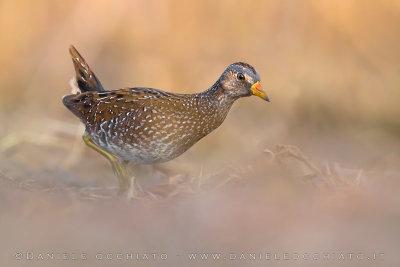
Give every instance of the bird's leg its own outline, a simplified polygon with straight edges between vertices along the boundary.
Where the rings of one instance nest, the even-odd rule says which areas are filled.
[[[92,141],[86,132],[82,137],[86,145],[93,149],[102,155],[107,158],[111,165],[114,172],[117,176],[119,183],[119,189],[118,196],[125,196],[129,198],[136,197],[138,196],[140,188],[137,184],[136,179],[129,173],[128,166],[129,161],[120,161],[120,159],[114,155],[104,150],[97,145]]]
[[[120,186],[119,195],[124,195],[128,198],[136,198],[138,197],[140,193],[144,193],[141,187],[137,182],[137,179],[133,176],[130,173],[128,167],[129,161],[125,160],[121,161],[117,161],[118,166],[117,166],[116,166],[112,163],[111,162],[114,171],[117,175],[119,177],[118,173],[122,173],[124,179],[121,183],[121,178],[117,178],[120,180]],[[121,169],[120,170],[116,170],[117,167]]]

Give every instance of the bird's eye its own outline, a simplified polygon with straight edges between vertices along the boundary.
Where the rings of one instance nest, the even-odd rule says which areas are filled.
[[[237,75],[237,79],[240,80],[245,80],[245,76],[241,73],[238,73]]]

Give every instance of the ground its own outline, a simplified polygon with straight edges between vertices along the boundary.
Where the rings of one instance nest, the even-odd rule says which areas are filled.
[[[74,264],[90,266],[108,262],[121,266],[162,264],[168,266],[209,263],[220,266],[256,264],[266,264],[275,266],[320,266],[322,261],[324,266],[366,266],[371,265],[390,266],[397,263],[396,252],[399,219],[397,215],[400,158],[387,147],[363,147],[342,136],[307,138],[309,144],[304,143],[303,133],[298,132],[297,139],[300,146],[282,145],[260,146],[258,150],[250,153],[232,155],[224,164],[215,165],[206,161],[200,164],[191,160],[198,155],[184,155],[174,163],[150,167],[140,172],[147,177],[141,180],[147,193],[140,198],[127,201],[117,197],[117,182],[107,161],[84,146],[79,134],[80,126],[75,125],[76,130],[66,132],[60,121],[49,137],[42,140],[26,135],[10,135],[2,139],[0,188],[2,217],[0,227],[4,240],[9,240],[0,249],[7,264],[28,264],[32,266],[42,266],[44,261],[52,266],[68,266],[74,257],[86,255],[84,260],[73,260]],[[220,260],[200,260],[201,254],[220,255]],[[56,258],[66,256],[67,260],[49,260],[46,253],[54,253]],[[156,260],[146,259],[146,254],[157,253]],[[344,146],[347,157],[338,154]],[[305,156],[302,146],[311,152]],[[126,259],[132,252],[135,259]],[[251,259],[257,252],[257,260]],[[138,169],[131,166],[133,173]]]

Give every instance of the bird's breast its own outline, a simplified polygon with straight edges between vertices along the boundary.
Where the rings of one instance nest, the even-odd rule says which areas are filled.
[[[109,120],[105,120],[94,127],[87,129],[93,141],[101,147],[125,160],[130,160],[140,164],[147,164],[163,162],[170,160],[180,155],[192,146],[203,137],[212,131],[220,125],[225,117],[221,118],[220,113],[215,112],[209,108],[203,111],[204,105],[197,105],[192,101],[183,101],[170,105],[153,105],[132,109],[127,108],[122,112]]]

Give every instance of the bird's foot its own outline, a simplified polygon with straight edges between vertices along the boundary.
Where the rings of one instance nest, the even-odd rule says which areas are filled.
[[[146,193],[141,186],[137,183],[137,179],[133,176],[129,176],[131,177],[126,177],[125,181],[124,186],[120,186],[120,188],[118,194],[119,197],[125,199],[129,200],[134,199],[139,199],[143,198],[146,194]]]

